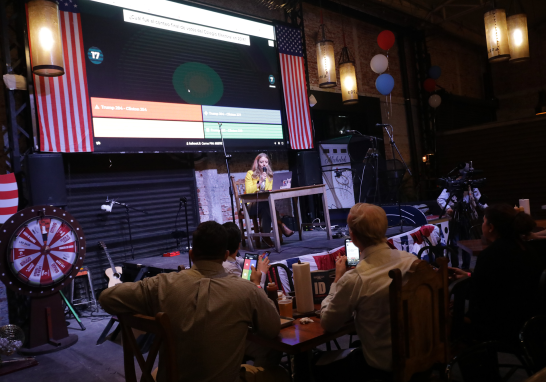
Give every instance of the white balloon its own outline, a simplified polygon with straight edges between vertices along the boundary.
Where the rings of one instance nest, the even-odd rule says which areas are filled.
[[[441,103],[441,98],[439,95],[435,94],[434,94],[430,96],[428,101],[430,106],[434,108],[437,108]]]
[[[388,60],[386,56],[381,54],[378,54],[373,57],[370,63],[371,69],[376,73],[380,74],[384,72],[385,72],[388,67]]]

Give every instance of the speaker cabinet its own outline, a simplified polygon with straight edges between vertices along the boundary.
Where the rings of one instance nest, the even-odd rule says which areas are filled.
[[[30,199],[32,205],[50,205],[62,207],[67,206],[67,197],[63,161],[62,154],[33,154],[26,157],[27,180]]]
[[[322,169],[319,155],[318,151],[302,151],[297,153],[297,166],[298,182],[298,186],[306,186],[318,184],[323,184],[322,175]]]

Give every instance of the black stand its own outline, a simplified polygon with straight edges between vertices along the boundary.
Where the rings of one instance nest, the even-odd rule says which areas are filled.
[[[384,125],[385,130],[389,137],[392,151],[393,159],[393,165],[395,168],[395,149],[398,154],[401,160],[410,176],[413,176],[394,141],[393,127],[390,125]],[[397,186],[396,197],[398,206],[400,223],[400,233],[403,233],[403,222],[401,212],[400,198],[399,194],[402,181],[403,177],[401,178]],[[394,170],[396,171],[396,167]],[[389,129],[390,126],[390,131]]]
[[[180,246],[181,242],[180,240],[181,236],[181,232],[179,232],[177,227],[178,221],[178,217],[182,207],[182,203],[184,203],[185,211],[186,227],[187,245],[187,249],[189,262],[189,266],[192,266],[191,258],[189,256],[190,245],[189,232],[188,211],[187,210],[187,197],[181,197],[180,200],[179,208],[176,215],[175,224],[175,231],[171,233],[176,240],[176,247],[179,252],[180,250]]]
[[[232,156],[227,154],[225,145],[221,125],[222,127],[222,123],[218,123],[221,137],[224,154],[226,165],[228,177],[229,189],[229,193],[231,205],[232,219],[233,223],[235,223],[234,205],[233,198],[234,193],[232,187],[231,175],[230,171],[229,162]]]
[[[141,209],[139,209],[132,207],[125,203],[121,203],[114,200],[108,200],[107,198],[106,203],[110,203],[119,205],[124,207],[126,212],[127,219],[129,231],[129,235],[132,259],[134,260],[134,249],[133,245],[132,234],[130,218],[130,214],[129,209],[149,215],[147,214],[149,213]]]

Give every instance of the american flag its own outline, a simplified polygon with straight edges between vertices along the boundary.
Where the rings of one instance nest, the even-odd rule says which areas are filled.
[[[301,30],[293,27],[278,25],[276,28],[276,33],[280,58],[282,79],[284,90],[284,98],[287,115],[290,142],[292,149],[310,149],[314,147],[313,142],[312,127],[309,108],[305,75]]]
[[[18,208],[18,190],[15,176],[12,172],[12,174],[0,175],[0,224],[3,224],[10,217],[17,212]]]
[[[81,30],[81,20],[76,0],[63,0],[58,2],[61,33],[63,45],[65,75],[51,78],[34,75],[35,91],[40,130],[40,151],[53,152],[92,152],[92,122],[89,106],[84,47]]]

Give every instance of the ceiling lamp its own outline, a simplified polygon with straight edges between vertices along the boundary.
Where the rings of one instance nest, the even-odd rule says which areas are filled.
[[[345,38],[343,34],[344,42],[344,46],[342,49],[339,61],[340,79],[341,86],[342,100],[343,104],[347,105],[354,104],[358,103],[358,95],[356,74],[354,61],[351,60],[349,51],[345,43]]]
[[[507,25],[509,38],[510,52],[510,62],[516,62],[525,61],[530,58],[529,49],[528,29],[527,18],[521,0],[512,1],[511,6],[508,13],[512,15],[507,18]]]
[[[538,115],[542,115],[546,114],[546,91],[543,90],[539,92],[539,101],[536,107],[535,108],[535,114]]]
[[[55,2],[47,0],[32,0],[27,5],[30,36],[30,49],[32,66],[32,70],[35,75],[50,77],[60,76],[65,73],[64,68],[62,44],[60,29],[58,6]]]
[[[324,88],[328,88],[335,87],[337,83],[335,64],[334,46],[333,41],[326,39],[325,32],[325,26],[323,22],[322,11],[321,12],[321,23],[319,27],[319,35],[323,38],[316,43],[317,60],[319,83],[319,87]]]
[[[506,17],[506,13],[504,9],[497,9],[495,5],[495,1],[492,1],[490,10],[484,14],[484,19],[486,35],[486,40],[488,52],[488,58],[490,62],[498,62],[510,59],[510,52]]]

